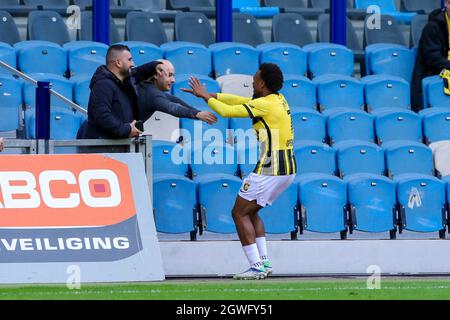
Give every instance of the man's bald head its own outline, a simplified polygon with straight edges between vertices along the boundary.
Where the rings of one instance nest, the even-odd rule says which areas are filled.
[[[155,75],[154,75],[152,79],[154,84],[162,91],[169,91],[171,88],[173,83],[175,83],[175,70],[173,65],[170,61],[163,59],[156,60],[162,63],[157,66],[157,71]]]

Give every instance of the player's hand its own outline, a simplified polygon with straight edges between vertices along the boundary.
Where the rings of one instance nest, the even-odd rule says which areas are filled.
[[[202,112],[198,112],[196,116],[197,118],[198,119],[203,121],[211,125],[212,124],[216,123],[218,119],[217,118],[214,114],[208,111],[200,111]]]
[[[206,99],[208,96],[206,89],[206,86],[201,84],[199,79],[195,77],[191,77],[189,80],[189,85],[191,89],[186,88],[182,88],[181,91],[190,93],[200,98]]]
[[[130,125],[131,129],[129,137],[136,137],[140,135],[138,134],[142,134],[142,130],[141,132],[140,130],[136,128],[135,123],[136,125],[136,120],[133,120],[132,124],[131,122]]]
[[[0,138],[0,150],[1,152],[4,148],[4,142],[3,138]]]

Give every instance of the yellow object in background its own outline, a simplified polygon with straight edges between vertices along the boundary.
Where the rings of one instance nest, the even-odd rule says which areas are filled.
[[[443,69],[440,74],[440,77],[443,79],[444,83],[444,92],[446,95],[450,95],[450,71],[447,69]]]

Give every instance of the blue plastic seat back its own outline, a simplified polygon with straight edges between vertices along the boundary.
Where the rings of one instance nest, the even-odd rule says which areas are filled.
[[[291,112],[297,112],[301,109],[305,109],[316,110],[317,105],[316,92],[316,84],[311,81],[307,78],[303,76],[284,75],[284,80],[283,87],[280,91],[284,96],[289,105]]]
[[[383,148],[385,148],[386,166],[390,177],[394,177],[401,174],[413,173],[429,175],[434,175],[433,162],[433,157],[431,148],[423,144],[410,141],[392,141],[383,145]]]
[[[300,14],[294,13],[280,13],[282,14],[275,15],[272,20],[272,41],[279,42],[290,43],[295,45],[302,46],[313,43],[313,39],[310,30],[306,21]]]
[[[70,78],[73,83],[73,94],[74,102],[86,109],[88,108],[89,99],[90,95],[90,88],[91,76],[89,75],[80,75],[82,76]]]
[[[277,234],[293,232],[297,231],[297,222],[295,218],[295,212],[297,204],[298,194],[298,188],[297,184],[292,183],[289,187],[282,192],[272,205],[264,208],[259,211],[260,218],[263,219],[265,231],[271,234]]]
[[[422,232],[431,232],[445,229],[445,213],[443,208],[445,204],[445,184],[434,177],[426,177],[421,175],[400,181],[397,185],[397,198],[398,202],[401,207],[401,214],[405,219],[403,228],[411,231]]]
[[[339,171],[339,175],[343,177],[359,173],[369,173],[381,175],[384,175],[385,171],[385,161],[384,150],[376,144],[368,142],[355,140],[348,140],[336,144],[334,147],[337,151],[337,164]]]
[[[63,76],[67,70],[67,51],[57,44],[49,42],[45,44],[31,44],[17,51],[18,61],[18,68],[23,72],[27,74],[32,73],[51,73]]]
[[[207,46],[215,42],[215,37],[213,29],[207,17],[203,13],[199,12],[181,12],[176,14],[175,19],[175,26],[174,37],[176,40],[193,42],[201,44]]]
[[[71,110],[64,110],[60,108],[56,110],[50,112],[50,139],[55,140],[76,140],[78,130],[82,123],[84,118],[79,112],[75,112]],[[25,121],[26,125],[27,138],[32,139],[36,139],[36,123],[35,114],[31,113],[26,113]]]
[[[410,109],[410,86],[408,82],[401,78],[392,76],[376,75],[377,76],[370,76],[371,80],[365,83],[365,101],[369,112],[383,108],[397,108]]]
[[[16,130],[19,126],[19,114],[22,109],[22,83],[9,76],[0,76],[0,131],[9,131]]]
[[[106,56],[108,48],[107,46],[101,43],[89,41],[79,41],[83,43],[77,46],[73,45],[65,46],[68,47],[68,63],[71,76],[78,76],[83,74],[92,75],[96,70],[100,66],[106,64]]]
[[[190,162],[190,151],[187,147],[183,147],[182,145],[167,141],[161,141],[155,140],[152,144],[153,172],[153,174],[174,174],[182,176],[186,176],[188,169],[188,165]]]
[[[154,60],[163,59],[164,53],[162,49],[153,44],[139,41],[125,41],[120,43],[125,45],[129,47],[132,55],[135,66],[139,66]]]
[[[340,45],[330,43],[325,45],[314,48],[308,52],[308,69],[312,77],[314,78],[321,75],[328,74],[340,74],[350,76],[353,74],[354,66],[354,56],[352,51],[345,47]]]
[[[348,202],[353,208],[356,219],[354,222],[356,225],[355,229],[360,231],[369,232],[383,232],[395,229],[395,223],[396,215],[395,211],[396,201],[396,187],[394,182],[388,178],[376,175],[360,175],[360,177],[348,181]]]
[[[326,118],[318,112],[313,110],[302,110],[291,115],[294,129],[294,146],[297,142],[301,142],[303,140],[311,140],[321,142],[326,142]]]
[[[195,141],[192,145],[190,160],[190,166],[192,170],[192,174],[195,180],[199,176],[218,173],[223,174],[227,174],[232,176],[238,174],[238,162],[237,149],[225,143],[212,143],[204,142],[202,147],[201,141]]]
[[[14,68],[18,67],[17,66],[16,50],[12,47],[11,46],[4,43],[0,43],[0,60]],[[5,69],[4,68],[0,68],[0,75],[10,75],[11,73]]]
[[[198,189],[198,194],[199,204],[205,213],[206,221],[206,231],[227,234],[236,232],[235,225],[232,216],[232,210],[239,190],[241,186],[242,182],[239,178],[230,176],[224,177],[213,177],[202,182],[197,185]]]
[[[141,41],[154,44],[158,46],[168,41],[166,33],[161,21],[156,13],[132,11],[127,14],[126,18],[125,31],[125,40],[132,41]]]
[[[261,28],[258,23],[256,19],[252,14],[244,13],[240,13],[234,12],[232,16],[233,30],[233,41],[247,44],[255,47],[260,44],[265,42],[263,34]]]
[[[427,143],[431,143],[442,140],[450,140],[450,108],[436,108],[437,110],[428,114],[423,116],[423,132]]]
[[[306,230],[315,232],[330,233],[339,232],[345,230],[346,226],[345,207],[347,203],[347,190],[346,183],[340,179],[329,175],[317,175],[311,174],[306,178],[300,179],[299,186],[299,202],[301,205],[301,215],[306,215]]]
[[[180,120],[180,127],[183,129],[182,134],[185,140],[192,141],[196,139],[202,139],[202,135],[208,130],[210,134],[216,136],[220,134],[225,142],[227,135],[227,130],[229,126],[228,118],[224,118],[217,115],[219,120],[213,125],[209,125],[197,120],[189,119],[184,118]],[[192,95],[192,94],[181,91],[182,88],[189,88],[189,78],[191,75],[181,75],[176,77],[176,82],[172,88],[172,93],[176,96],[195,108],[202,111],[212,111],[203,100]],[[203,83],[204,83],[208,92],[220,92],[219,84],[214,79],[200,75],[192,75],[197,77]]]
[[[259,52],[255,49],[248,45],[242,44],[234,46],[223,46],[213,50],[212,52],[213,56],[213,68],[215,72],[215,77],[231,74],[243,74],[254,75],[257,71],[259,67]]]
[[[31,11],[28,16],[27,35],[27,39],[34,40],[41,40],[53,42],[62,45],[65,43],[70,41],[70,36],[66,25],[60,14],[54,11],[42,11],[39,10],[35,11]]]
[[[411,81],[415,62],[415,55],[413,51],[407,48],[389,47],[381,48],[373,51],[370,56],[370,70],[375,74],[386,74],[400,77],[404,79],[409,82]]]
[[[374,118],[371,114],[358,110],[352,110],[345,110],[333,112],[327,119],[327,130],[330,141],[332,144],[340,141],[356,139],[365,141],[374,142]]]
[[[427,93],[426,94],[428,101],[428,107],[437,107],[442,108],[440,107],[449,108],[450,106],[450,96],[446,95],[444,92],[444,84],[443,79],[439,78],[441,77],[437,77],[430,81],[427,87],[426,88]]]
[[[58,92],[67,98],[67,99],[72,100],[73,96],[73,83],[61,76],[51,74],[41,73],[36,73],[29,76],[38,81],[49,81],[51,85],[51,88]],[[24,102],[26,105],[26,111],[31,110],[34,114],[36,99],[36,88],[33,84],[25,83],[23,87],[23,94]],[[54,96],[51,96],[51,107],[61,107],[67,109],[69,108],[66,103]]]
[[[212,59],[210,50],[200,44],[192,43],[188,45],[170,49],[166,50],[165,55],[165,59],[171,61],[175,69],[177,74],[200,74],[206,76],[210,75],[212,71]]]
[[[375,121],[375,127],[378,144],[395,140],[409,140],[417,142],[422,142],[422,118],[412,111],[403,110],[405,111],[390,111],[376,116]]]
[[[306,52],[299,47],[298,46],[286,43],[269,43],[261,48],[260,59],[260,63],[266,63],[268,62],[277,64],[280,68],[284,75],[290,74],[295,75],[305,76],[307,72],[307,60],[308,56]]]
[[[317,78],[314,82],[317,83],[317,94],[320,111],[337,108],[347,108],[361,110],[364,108],[364,86],[361,82],[349,77],[339,75],[335,76],[328,75]]]
[[[194,211],[197,205],[196,186],[194,182],[182,176],[168,175],[159,175],[154,178],[153,184],[155,223],[157,231],[167,233],[183,233],[195,230],[194,223]]]
[[[5,43],[12,45],[15,43],[20,41],[20,37],[18,28],[11,14],[7,11],[2,10],[0,13],[0,42]],[[8,8],[3,8],[4,6],[8,7],[8,3],[3,3],[1,6],[3,10]],[[17,2],[14,3],[18,6]]]
[[[295,156],[297,163],[297,174],[319,173],[331,175],[336,175],[336,151],[332,148],[327,145],[326,144],[314,141],[303,141],[296,146],[295,151]]]

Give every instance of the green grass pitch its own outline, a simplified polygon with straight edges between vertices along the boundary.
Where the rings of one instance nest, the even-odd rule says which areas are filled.
[[[0,286],[0,299],[9,299],[20,300],[27,299],[60,300],[87,299],[91,300],[100,299],[118,299],[122,300],[131,299],[168,300],[316,300],[400,300],[404,299],[435,300],[450,299],[450,279],[446,278],[437,279],[381,278],[381,289],[367,289],[366,279],[327,279],[274,278],[258,281],[236,281],[228,279],[213,280],[209,279],[171,280],[151,283],[83,284],[80,289],[69,289],[64,285],[52,285]]]

